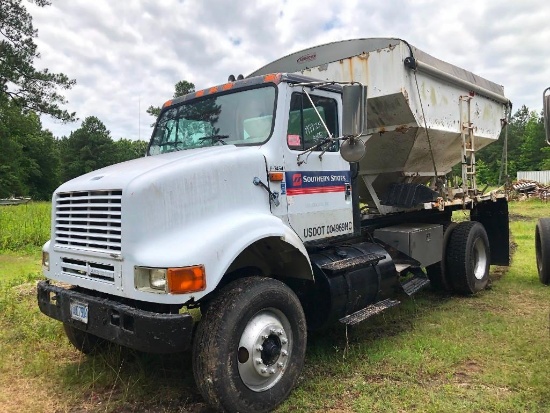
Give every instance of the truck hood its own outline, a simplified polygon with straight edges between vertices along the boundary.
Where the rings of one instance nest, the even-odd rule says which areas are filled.
[[[254,214],[270,214],[270,204],[267,192],[262,188],[253,184],[254,178],[258,177],[267,182],[266,160],[258,147],[237,147],[233,145],[216,146],[147,157],[107,167],[74,179],[58,188],[57,193],[64,193],[58,197],[54,197],[54,205],[57,209],[56,199],[62,199],[60,206],[64,214],[73,213],[84,220],[99,214],[121,219],[122,254],[128,257],[128,251],[132,251],[136,260],[147,255],[141,251],[153,245],[160,245],[167,240],[191,235],[195,237],[218,230],[210,224],[213,220],[228,217],[223,225],[232,225],[233,217]],[[121,200],[111,207],[111,195]],[[67,204],[65,200],[75,197],[76,203]],[[82,207],[79,199],[88,199]],[[96,198],[99,202],[97,208],[93,206]],[[99,225],[90,218],[93,227]],[[52,227],[52,238],[56,229]],[[156,251],[160,256],[162,251]]]
[[[219,160],[229,157],[240,156],[252,152],[258,154],[258,147],[237,147],[233,145],[226,145],[181,151],[135,159],[96,170],[73,179],[61,185],[55,192],[66,192],[88,190],[123,189],[136,179],[154,173],[160,173],[164,170],[169,170],[176,164],[199,163],[212,166]]]

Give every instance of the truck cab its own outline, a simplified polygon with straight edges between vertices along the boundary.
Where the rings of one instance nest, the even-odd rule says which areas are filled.
[[[56,265],[45,272],[49,278],[107,293],[116,293],[126,298],[174,304],[197,301],[215,289],[224,274],[238,270],[241,254],[247,255],[246,266],[279,266],[265,271],[311,278],[311,269],[303,243],[353,233],[353,212],[350,164],[339,155],[342,106],[342,87],[319,88],[306,95],[296,84],[305,80],[301,77],[277,74],[234,82],[167,102],[159,118],[145,157],[90,173],[64,184],[56,191],[52,240],[45,250]],[[171,268],[203,268],[204,279],[196,290],[174,292],[151,273]],[[250,262],[260,240],[279,251],[274,259],[258,256],[258,262]],[[212,261],[210,254],[215,250],[220,258]]]
[[[313,80],[301,76],[285,74],[269,74],[264,76],[230,83],[224,94],[204,94],[201,100],[194,103],[184,99],[170,104],[175,106],[162,114],[149,147],[149,156],[186,149],[202,148],[214,146],[233,145],[242,150],[251,149],[263,157],[268,174],[256,176],[265,186],[260,185],[260,189],[248,188],[265,196],[271,195],[270,209],[273,215],[278,217],[295,232],[302,242],[310,241],[353,232],[352,213],[350,164],[340,156],[339,151],[342,123],[342,87],[331,85],[316,88],[308,93],[304,91],[305,85]],[[243,186],[249,186],[253,183],[243,177]]]

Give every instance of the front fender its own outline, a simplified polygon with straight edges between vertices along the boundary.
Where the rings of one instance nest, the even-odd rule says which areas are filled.
[[[139,266],[159,268],[180,267],[201,264],[205,266],[207,281],[205,290],[191,294],[159,296],[155,293],[155,298],[167,303],[183,303],[191,299],[198,300],[215,289],[229,267],[239,254],[249,246],[258,241],[268,237],[277,237],[297,249],[306,258],[311,274],[311,265],[306,249],[296,233],[275,216],[255,211],[242,211],[214,216],[209,221],[201,221],[188,227],[184,231],[176,231],[154,240],[149,239],[136,247],[133,256],[129,260]],[[136,298],[150,301],[150,293],[136,291]],[[132,284],[124,288],[135,288]]]

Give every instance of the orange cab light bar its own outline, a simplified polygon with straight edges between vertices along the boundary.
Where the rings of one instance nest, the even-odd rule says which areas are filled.
[[[171,105],[173,101],[171,100],[166,101],[163,105],[163,108]]]
[[[256,85],[260,83],[272,83],[279,84],[282,77],[281,73],[275,73],[271,74],[268,74],[262,77],[259,76],[254,79],[247,79],[241,78],[236,80],[240,87],[247,86]],[[203,97],[210,94],[214,94],[218,92],[224,92],[229,90],[235,87],[235,81],[227,82],[227,83],[200,90],[195,92],[194,97],[196,98]],[[173,104],[173,100],[169,100],[164,104],[163,108],[172,104]]]
[[[271,82],[276,84],[280,83],[281,78],[281,74],[279,73],[272,73],[274,74],[269,74],[264,76],[264,82]]]

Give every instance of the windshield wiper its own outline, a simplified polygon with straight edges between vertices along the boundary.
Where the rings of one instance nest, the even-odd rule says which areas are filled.
[[[208,136],[202,137],[197,140],[202,141],[209,139],[214,143],[220,142],[221,143],[226,146],[226,142],[223,140],[226,139],[230,136],[226,135],[212,135]]]

